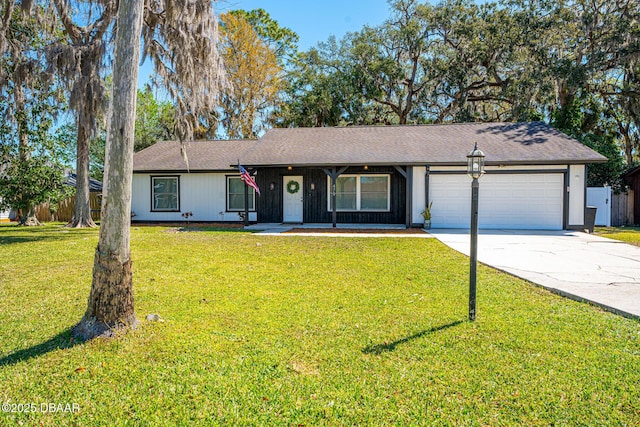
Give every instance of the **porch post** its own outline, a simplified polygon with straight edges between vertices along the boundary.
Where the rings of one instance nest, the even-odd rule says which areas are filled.
[[[413,166],[407,166],[406,191],[406,227],[410,228],[412,224],[412,218],[413,196]]]
[[[249,189],[248,191],[249,186],[245,184],[244,187],[244,226],[248,226],[249,224]]]
[[[394,167],[405,179],[406,193],[405,197],[406,201],[405,207],[406,211],[405,218],[405,224],[408,229],[411,225],[411,221],[412,213],[411,211],[412,207],[412,187],[413,168],[407,165],[405,170],[400,166],[395,165]]]
[[[335,228],[337,227],[337,208],[336,183],[337,179],[336,168],[331,169],[331,189],[332,211],[332,227]]]
[[[425,207],[429,207],[429,198],[430,196],[429,191],[430,171],[430,165],[426,165],[425,182]]]
[[[337,224],[337,208],[336,183],[337,179],[341,174],[345,172],[348,167],[345,166],[339,169],[335,167],[328,169],[327,168],[323,169],[326,175],[330,177],[331,181],[331,187],[329,190],[331,195],[332,209],[332,218],[333,228],[336,228]]]

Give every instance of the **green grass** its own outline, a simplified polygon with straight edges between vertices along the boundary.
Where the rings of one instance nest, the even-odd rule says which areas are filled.
[[[595,229],[595,233],[603,237],[609,238],[621,241],[638,246],[640,246],[640,227],[598,227]]]
[[[340,425],[570,425],[640,425],[640,323],[561,298],[531,284],[483,266],[479,268],[478,321],[467,322],[468,259],[433,239],[273,237],[204,228],[189,233],[161,227],[142,227],[132,230],[136,311],[143,324],[138,329],[115,339],[73,343],[68,330],[82,317],[89,292],[97,230],[67,230],[55,225],[32,229],[0,225],[0,403],[77,403],[79,413],[1,413],[0,425],[90,426],[249,425],[335,426]],[[164,323],[143,321],[148,313],[159,313]]]

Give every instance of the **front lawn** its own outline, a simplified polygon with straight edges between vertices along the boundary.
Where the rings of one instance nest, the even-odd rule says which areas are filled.
[[[621,241],[638,246],[640,246],[640,227],[596,227],[595,232],[598,235],[604,237]]]
[[[0,225],[0,403],[4,403],[0,425],[154,426],[191,425],[331,426],[342,425],[640,425],[640,322],[610,314],[588,305],[561,298],[531,284],[483,266],[479,268],[477,322],[467,322],[468,259],[433,239],[270,236],[202,228],[187,233],[174,228],[142,227],[132,230],[136,308],[142,327],[118,338],[81,344],[73,342],[68,331],[82,316],[89,292],[97,230],[70,230],[54,226],[31,229]],[[76,405],[76,413],[43,411],[49,403]],[[145,322],[148,313],[158,313],[165,322]],[[6,412],[18,410],[26,404],[37,412]]]

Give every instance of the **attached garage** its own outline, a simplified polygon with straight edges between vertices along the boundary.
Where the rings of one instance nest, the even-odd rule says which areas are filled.
[[[565,172],[525,171],[521,173],[487,173],[480,181],[479,227],[486,229],[526,229],[559,230],[564,229],[565,181]],[[469,177],[463,173],[433,173],[429,180],[429,198],[432,203],[432,227],[437,228],[469,228],[471,190]]]

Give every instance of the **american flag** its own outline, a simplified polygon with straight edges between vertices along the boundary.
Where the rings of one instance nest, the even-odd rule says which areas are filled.
[[[241,180],[254,189],[258,195],[260,195],[260,191],[258,186],[255,181],[255,180],[244,167],[239,164],[238,163],[238,167],[241,175]]]

